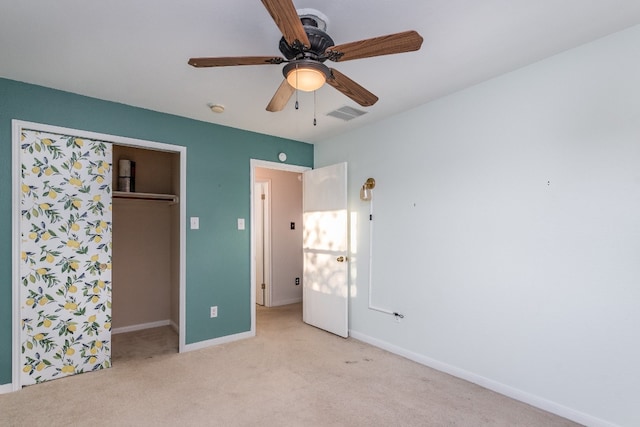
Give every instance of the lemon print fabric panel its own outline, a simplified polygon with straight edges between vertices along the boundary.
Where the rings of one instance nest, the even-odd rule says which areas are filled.
[[[27,385],[110,366],[111,318],[111,194],[112,148],[110,143],[24,129],[21,135],[20,231],[21,235],[20,252],[21,384]]]

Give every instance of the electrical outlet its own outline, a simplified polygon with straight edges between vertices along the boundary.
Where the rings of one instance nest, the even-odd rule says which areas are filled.
[[[210,317],[213,318],[217,317],[218,313],[218,308],[217,306],[214,306],[210,307]]]
[[[297,285],[295,286],[300,285],[300,279],[301,278],[297,277],[295,279],[295,285]]]

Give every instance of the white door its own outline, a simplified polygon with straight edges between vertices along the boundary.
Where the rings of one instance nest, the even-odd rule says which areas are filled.
[[[303,321],[309,324],[343,337],[348,337],[348,266],[347,251],[348,247],[347,232],[347,163],[339,164],[303,172],[303,255],[304,259],[303,282]]]
[[[255,282],[256,304],[270,306],[270,266],[271,262],[270,255],[270,246],[269,187],[269,181],[256,182],[254,186],[255,250],[255,255],[256,273]]]

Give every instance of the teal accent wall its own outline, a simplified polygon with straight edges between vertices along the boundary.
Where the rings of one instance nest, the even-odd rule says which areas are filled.
[[[250,158],[277,162],[277,154],[283,150],[288,156],[287,163],[313,167],[313,145],[175,116],[5,79],[0,79],[0,384],[11,383],[12,283],[12,240],[11,219],[12,213],[11,120],[15,119],[183,146],[187,147],[187,217],[200,216],[200,230],[186,230],[186,340],[188,344],[249,331],[251,326],[250,229]],[[210,319],[208,313],[210,305],[219,305],[219,318]],[[246,218],[247,228],[243,231],[237,230],[237,218]]]

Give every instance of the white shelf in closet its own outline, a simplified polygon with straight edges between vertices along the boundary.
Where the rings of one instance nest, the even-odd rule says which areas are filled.
[[[165,201],[174,203],[178,203],[178,196],[171,194],[144,193],[140,192],[131,192],[113,191],[112,195],[114,198],[131,199],[145,200],[158,201]]]

